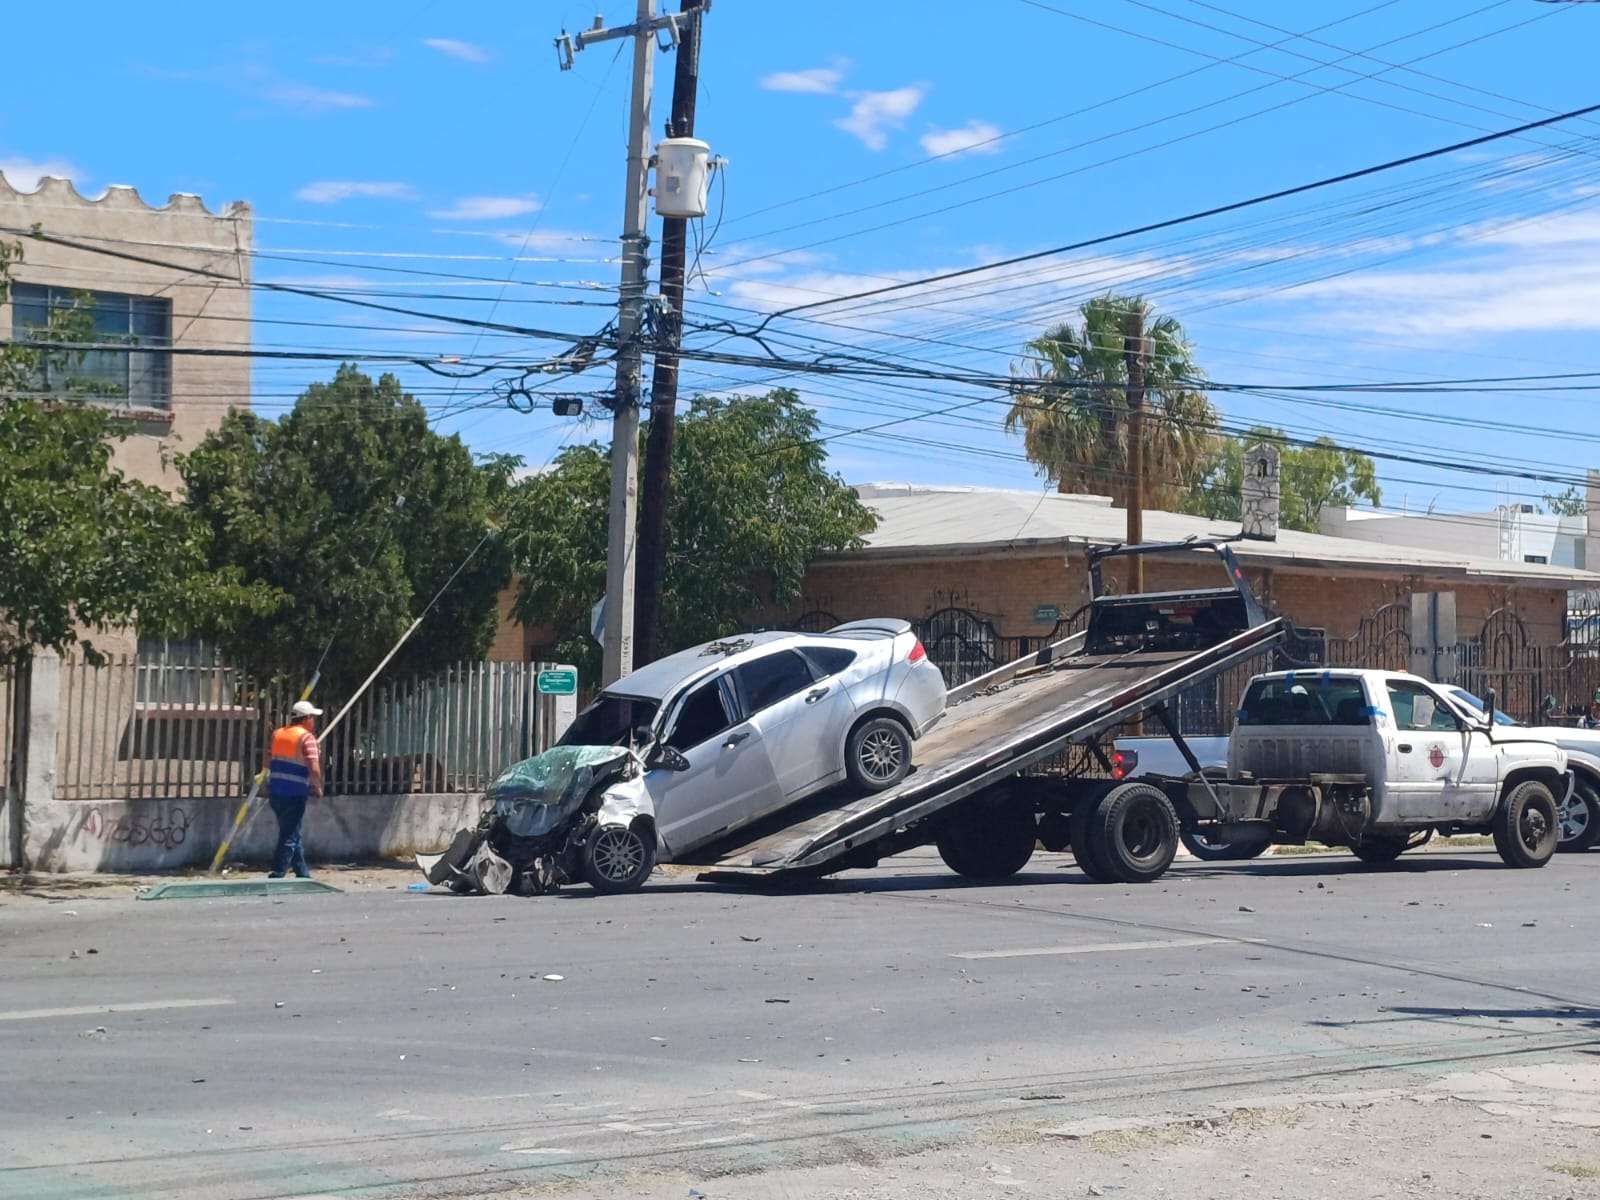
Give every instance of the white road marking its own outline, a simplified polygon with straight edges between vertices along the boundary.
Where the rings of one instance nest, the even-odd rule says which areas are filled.
[[[1057,956],[1098,953],[1167,949],[1236,943],[1240,939],[1207,937],[1092,943],[1063,946],[963,952],[950,954],[949,957],[965,960],[979,960],[1045,956]]]
[[[740,1097],[747,1100],[759,1102],[769,1101],[774,1099],[773,1095],[757,1091],[743,1090],[738,1090],[734,1093]]]
[[[184,1009],[234,1005],[235,1001],[230,998],[198,998],[97,1005],[89,1005],[36,1009],[0,1011],[0,1021],[10,1021],[113,1014],[171,1009]]]

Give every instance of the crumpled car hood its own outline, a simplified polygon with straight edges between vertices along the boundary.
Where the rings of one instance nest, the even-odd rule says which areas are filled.
[[[595,784],[621,771],[630,759],[627,749],[617,746],[558,746],[508,767],[486,790],[486,796],[508,833],[518,837],[539,837],[550,833],[579,808]]]

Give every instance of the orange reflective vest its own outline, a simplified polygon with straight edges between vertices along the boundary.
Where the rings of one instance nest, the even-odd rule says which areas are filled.
[[[315,735],[302,726],[292,724],[276,729],[272,736],[268,784],[269,798],[306,798],[310,793],[312,763],[318,758],[318,750]]]

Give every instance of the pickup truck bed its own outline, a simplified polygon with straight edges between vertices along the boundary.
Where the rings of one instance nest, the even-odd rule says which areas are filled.
[[[1205,648],[1089,654],[1083,633],[1054,645],[1055,660],[1042,664],[1033,656],[1002,668],[953,693],[953,703],[942,722],[916,744],[916,770],[899,785],[878,794],[853,798],[834,791],[783,811],[685,859],[719,873],[773,874],[792,870],[813,871],[859,847],[887,837],[1075,743],[1085,741],[1276,645],[1285,634],[1282,620],[1266,619]]]

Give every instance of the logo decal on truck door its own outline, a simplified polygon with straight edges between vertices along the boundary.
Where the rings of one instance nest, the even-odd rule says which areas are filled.
[[[1445,762],[1445,754],[1442,746],[1437,744],[1429,746],[1428,753],[1428,760],[1431,766],[1435,769],[1441,768]]]

